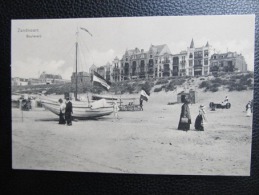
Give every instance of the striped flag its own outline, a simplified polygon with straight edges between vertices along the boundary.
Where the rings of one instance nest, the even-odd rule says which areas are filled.
[[[90,36],[93,36],[86,28],[80,27],[80,29],[86,31],[88,33],[89,33]]]
[[[95,84],[99,85],[104,88],[104,89],[108,91],[110,89],[111,83],[103,78],[103,77],[96,72],[94,72],[93,77],[93,84]]]
[[[142,89],[140,94],[140,98],[146,101],[148,101],[149,97],[149,96],[146,92],[146,91]]]

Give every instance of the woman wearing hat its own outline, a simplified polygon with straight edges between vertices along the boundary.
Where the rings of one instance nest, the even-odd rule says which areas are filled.
[[[181,112],[180,119],[178,127],[178,130],[182,130],[186,131],[190,130],[191,118],[189,106],[189,100],[185,98],[182,99],[182,100],[184,103],[181,108]]]
[[[66,122],[64,116],[66,105],[64,104],[62,99],[59,99],[60,107],[59,122],[59,124],[66,124]]]
[[[197,117],[196,116],[195,125],[195,129],[199,131],[204,131],[204,122],[207,121],[206,116],[205,117],[206,113],[204,109],[205,107],[202,105],[200,105],[199,109],[199,113]]]

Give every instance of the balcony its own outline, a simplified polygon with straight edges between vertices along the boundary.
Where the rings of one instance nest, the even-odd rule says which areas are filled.
[[[170,63],[170,60],[166,60],[162,61],[163,64],[168,63]]]

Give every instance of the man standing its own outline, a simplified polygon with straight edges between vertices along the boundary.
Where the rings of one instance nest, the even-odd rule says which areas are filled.
[[[143,112],[143,100],[140,96],[140,108]]]
[[[73,113],[72,104],[69,99],[69,97],[67,97],[66,100],[66,104],[65,115],[65,119],[67,123],[68,126],[71,126],[72,124],[72,116],[71,114]]]

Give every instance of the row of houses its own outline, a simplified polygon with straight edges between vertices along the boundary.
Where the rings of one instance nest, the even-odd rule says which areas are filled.
[[[11,82],[12,86],[18,86],[33,85],[37,85],[54,84],[62,84],[70,82],[69,80],[62,79],[61,75],[49,74],[48,74],[45,72],[44,72],[38,77],[40,78],[28,78],[30,79],[17,77],[12,78]]]
[[[232,72],[236,71],[243,72],[247,72],[247,65],[243,56],[235,52],[217,53],[212,53],[212,47],[208,42],[203,46],[199,47],[195,47],[193,38],[188,49],[176,54],[172,54],[169,48],[166,44],[160,45],[151,45],[147,51],[137,48],[126,51],[120,60],[117,56],[110,64],[109,61],[106,65],[99,67],[93,65],[90,67],[88,76],[83,77],[89,77],[95,71],[97,72],[106,79],[113,82],[126,80],[150,78],[156,78],[176,76],[192,76],[207,75],[223,71],[226,72]],[[75,79],[75,75],[72,75],[71,80]],[[80,75],[78,79],[80,80]]]

